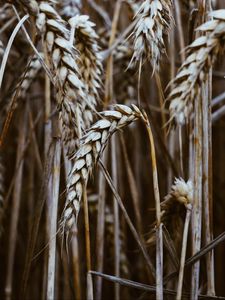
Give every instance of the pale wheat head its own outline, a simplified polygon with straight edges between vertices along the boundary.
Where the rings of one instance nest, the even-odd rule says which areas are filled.
[[[205,23],[198,27],[198,31],[204,34],[204,36],[198,37],[187,49],[187,53],[188,55],[178,72],[173,82],[174,87],[169,95],[168,99],[170,102],[170,111],[171,119],[175,120],[177,124],[183,125],[192,111],[192,106],[193,100],[200,97],[200,90],[202,82],[205,80],[209,69],[213,64],[220,53],[224,50],[225,40],[225,9],[214,11],[208,15],[214,19]]]
[[[159,62],[161,54],[165,52],[165,48],[163,36],[165,34],[167,34],[170,27],[170,23],[172,19],[172,15],[171,11],[172,1],[170,0],[145,0],[141,5],[137,12],[135,16],[134,22],[136,23],[134,30],[132,34],[134,37],[134,51],[132,61],[138,62],[142,61],[142,62],[146,59],[150,60],[154,70],[159,68]]]
[[[94,124],[82,139],[79,149],[71,158],[74,162],[68,181],[67,188],[67,199],[61,223],[62,226],[70,229],[77,220],[78,215],[80,208],[80,202],[87,183],[88,177],[94,165],[98,160],[110,137],[114,132],[124,127],[134,121],[142,117],[140,110],[134,105],[130,107],[123,105],[115,105],[114,110],[104,111],[101,114],[102,118]]]

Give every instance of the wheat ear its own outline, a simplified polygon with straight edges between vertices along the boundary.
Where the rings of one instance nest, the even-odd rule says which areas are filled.
[[[163,34],[168,33],[170,27],[170,23],[172,19],[172,0],[145,0],[141,5],[136,14],[134,21],[136,23],[133,34],[134,36],[134,51],[133,56],[131,61],[142,62],[145,58],[149,59],[152,65],[154,70],[159,68],[159,62],[161,53],[165,53],[165,47],[163,38]]]
[[[79,125],[77,119],[77,114],[82,122],[82,114],[81,109],[83,102],[86,102],[86,92],[85,87],[79,77],[78,67],[76,63],[77,55],[75,50],[69,39],[70,39],[70,31],[66,28],[67,24],[50,4],[46,2],[40,2],[39,9],[40,12],[37,19],[37,26],[44,36],[44,41],[46,45],[53,72],[55,76],[57,89],[57,99],[58,105],[61,111],[61,115],[63,127],[63,139],[67,147],[69,153],[74,151],[76,147],[76,139],[79,134]],[[81,128],[84,129],[85,125],[81,122]]]
[[[68,195],[61,223],[61,225],[67,229],[70,229],[77,219],[80,208],[80,203],[84,190],[86,186],[89,174],[94,166],[112,134],[116,131],[136,120],[142,118],[142,114],[138,108],[133,105],[130,107],[123,105],[115,105],[114,110],[101,112],[102,119],[96,122],[82,139],[79,149],[71,158],[74,162],[68,181],[67,188]]]
[[[93,121],[93,114],[92,109],[94,109],[99,101],[99,95],[98,91],[101,86],[101,81],[102,65],[100,53],[98,43],[98,36],[94,30],[95,24],[89,20],[89,16],[83,15],[77,15],[68,21],[71,27],[75,34],[74,41],[74,47],[78,50],[79,56],[78,62],[77,62],[80,74],[81,80],[84,83],[87,94],[86,102],[83,102],[82,109],[83,113],[82,116],[86,127],[90,127],[90,126]]]
[[[178,72],[173,82],[174,88],[169,95],[168,100],[171,102],[169,107],[170,111],[171,120],[175,120],[177,124],[183,125],[191,112],[193,100],[200,97],[200,89],[202,82],[206,79],[208,71],[215,61],[218,55],[224,49],[225,35],[225,9],[209,12],[209,16],[213,18],[213,20],[208,21],[196,29],[206,35],[197,38],[187,49],[188,56]]]
[[[170,233],[172,238],[176,242],[181,239],[181,233],[182,235],[181,228],[182,228],[181,224],[183,224],[184,206],[192,202],[193,196],[193,184],[189,179],[186,183],[182,178],[176,178],[174,183],[171,188],[171,190],[168,195],[166,195],[163,202],[161,202],[161,221]],[[148,242],[149,246],[153,246],[155,243],[155,235],[151,235],[147,242]]]

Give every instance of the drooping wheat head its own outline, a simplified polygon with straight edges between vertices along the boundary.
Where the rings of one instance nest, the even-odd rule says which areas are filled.
[[[77,220],[78,215],[80,208],[80,202],[82,198],[83,192],[86,187],[88,177],[94,165],[98,160],[110,137],[113,133],[134,121],[142,117],[140,110],[134,105],[130,107],[123,105],[115,105],[113,110],[101,112],[102,119],[96,122],[82,139],[79,149],[71,158],[74,162],[68,181],[67,188],[67,200],[62,217],[61,226],[62,226],[69,230]]]

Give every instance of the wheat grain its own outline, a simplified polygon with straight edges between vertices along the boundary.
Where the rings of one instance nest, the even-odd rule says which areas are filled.
[[[165,47],[163,38],[163,34],[167,34],[169,29],[172,18],[171,8],[172,4],[172,0],[145,0],[141,5],[136,14],[134,22],[136,23],[133,34],[134,36],[134,52],[131,61],[139,62],[139,61],[143,62],[146,57],[150,61],[152,65],[154,70],[159,68],[160,55],[165,52]]]
[[[58,4],[59,11],[60,15],[61,15],[67,19],[68,19],[75,16],[79,14],[82,6],[81,0],[63,0],[65,1],[60,1]]]
[[[36,16],[38,13],[39,9],[37,1],[33,0],[18,0],[19,3],[25,6],[29,13],[32,15]]]
[[[106,145],[108,140],[113,133],[134,121],[142,117],[140,110],[134,104],[130,107],[123,105],[115,105],[113,111],[105,111],[101,113],[103,118],[94,124],[82,139],[79,149],[71,158],[74,162],[68,181],[67,190],[68,195],[61,223],[64,228],[64,226],[68,229],[72,228],[72,226],[77,220],[80,207],[80,203],[84,189],[87,183],[88,177],[93,167]]]
[[[0,61],[1,61],[4,54],[4,46],[2,41],[0,39]]]
[[[225,39],[225,9],[213,11],[208,15],[214,19],[205,23],[198,27],[198,31],[204,33],[205,35],[197,38],[188,48],[187,51],[188,55],[178,72],[173,82],[174,88],[169,95],[168,99],[171,103],[169,108],[172,121],[174,119],[177,124],[183,125],[187,119],[192,109],[193,100],[200,97],[200,86],[207,76],[208,71],[215,61],[219,53],[223,51]]]
[[[36,78],[38,74],[38,73],[41,69],[41,64],[37,56],[34,56],[31,61],[27,66],[25,69],[25,75],[23,74],[20,81],[21,83],[19,87],[20,91],[18,96],[22,98],[25,98],[28,91],[32,83]]]
[[[36,56],[35,55],[27,65],[23,73],[20,77],[12,96],[5,98],[1,108],[0,114],[0,118],[2,122],[3,121],[7,115],[9,111],[13,104],[13,110],[17,107],[17,103],[14,103],[14,100],[22,99],[26,99],[27,93],[31,86],[33,82],[36,78],[41,68],[41,64]],[[0,123],[0,129],[2,126],[1,121]]]

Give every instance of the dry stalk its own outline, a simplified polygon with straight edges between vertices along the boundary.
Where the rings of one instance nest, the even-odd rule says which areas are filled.
[[[20,121],[21,126],[19,132],[19,140],[17,148],[17,156],[16,167],[18,167],[18,172],[15,181],[13,193],[12,212],[10,223],[9,246],[9,252],[7,266],[7,271],[5,291],[5,298],[8,300],[12,299],[13,274],[15,259],[16,248],[17,234],[17,229],[19,217],[21,198],[22,182],[24,166],[24,160],[23,153],[25,146],[27,126],[27,110],[26,108],[25,116],[21,117]],[[21,157],[22,160],[20,164]]]
[[[182,296],[183,276],[184,272],[184,268],[186,253],[187,244],[188,230],[191,215],[191,211],[193,200],[193,186],[191,181],[190,180],[186,183],[183,179],[176,179],[174,184],[171,189],[171,191],[167,197],[166,195],[165,202],[166,206],[168,206],[170,202],[178,202],[186,207],[187,210],[183,232],[183,238],[181,254],[179,276],[177,290],[177,295],[175,299],[180,300]]]
[[[120,266],[120,272],[124,275],[122,276],[128,277],[129,273],[129,267],[127,256],[125,250],[125,237],[122,231],[122,228],[120,228],[118,239],[119,244],[120,258],[119,264]],[[107,205],[105,209],[105,218],[106,234],[106,238],[108,242],[107,245],[112,245],[113,241],[114,231],[114,217],[111,209],[110,206]],[[117,277],[119,277],[118,274]]]
[[[156,214],[156,299],[158,300],[162,300],[163,298],[163,237],[162,230],[161,215],[160,198],[158,180],[157,162],[156,157],[155,147],[154,140],[150,123],[147,116],[145,112],[144,112],[142,116],[142,120],[143,120],[146,126],[149,138],[152,165],[153,179],[153,185],[155,202]]]
[[[113,208],[114,222],[113,226],[114,236],[113,235],[114,241],[114,264],[115,264],[114,268],[114,272],[115,276],[120,277],[120,259],[121,261],[120,252],[120,241],[119,237],[120,231],[119,207],[117,202],[115,198],[113,200]],[[116,157],[117,157],[117,153],[116,152],[117,148],[116,144],[116,138],[114,135],[111,139],[111,154],[112,174],[112,179],[116,189],[118,190],[118,171],[117,165],[118,165]],[[116,283],[114,288],[115,292],[115,300],[119,300],[120,298],[120,286]]]
[[[104,256],[104,247],[105,241],[104,237],[105,227],[105,210],[106,188],[106,181],[104,176],[101,171],[100,173],[99,171],[98,186],[98,205],[97,209],[98,215],[97,215],[96,244],[96,248],[97,258],[96,269],[100,272],[104,271],[103,270]],[[101,278],[97,278],[96,283],[96,300],[100,300],[102,297],[102,280]],[[103,154],[103,163],[106,164],[108,155],[108,148],[106,148]]]
[[[51,184],[52,190],[49,196],[51,197],[49,205],[49,235],[50,239],[49,242],[48,265],[48,271],[47,290],[47,294],[46,299],[49,300],[55,299],[55,290],[56,268],[56,243],[57,223],[58,203],[59,195],[60,173],[60,168],[61,148],[61,144],[60,140],[56,136],[55,141],[55,145],[52,175],[52,180]]]
[[[4,210],[4,193],[5,189],[4,184],[4,167],[2,154],[0,151],[0,237],[1,235],[3,230],[2,225]]]

